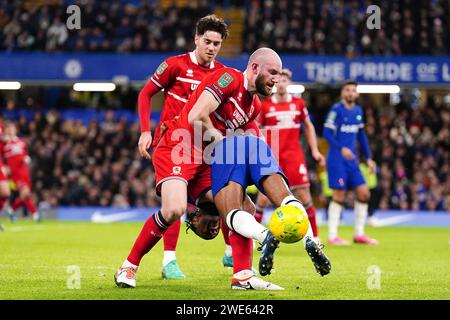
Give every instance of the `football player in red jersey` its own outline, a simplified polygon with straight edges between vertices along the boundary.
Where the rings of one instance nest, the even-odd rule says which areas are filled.
[[[308,174],[304,153],[300,141],[300,127],[302,127],[312,154],[313,159],[318,162],[319,166],[324,166],[325,162],[323,155],[319,152],[317,144],[315,128],[309,117],[307,108],[304,100],[293,96],[287,92],[287,87],[291,84],[292,72],[287,69],[283,69],[279,81],[276,86],[277,91],[273,96],[262,101],[262,108],[258,120],[263,128],[267,130],[267,137],[268,143],[273,150],[278,150],[278,158],[280,166],[290,182],[290,187],[294,194],[303,204],[307,212],[314,237],[318,240],[318,234],[315,209],[309,188],[310,184]],[[260,193],[258,196],[256,206],[256,218],[261,220],[263,211],[270,203],[266,197]],[[276,131],[278,138],[275,142],[270,140],[274,133],[270,131]],[[279,146],[273,146],[273,142],[279,143]]]
[[[6,168],[4,167],[2,159],[3,159],[3,128],[3,124],[0,120],[0,213],[4,208],[10,196],[10,190],[6,173]]]
[[[214,143],[206,145],[209,141],[218,142],[229,132],[237,129],[252,130],[255,135],[261,134],[254,120],[260,111],[261,104],[257,94],[269,97],[273,87],[278,81],[281,70],[281,59],[272,49],[262,48],[255,51],[250,57],[246,70],[242,72],[232,68],[223,68],[205,77],[193,93],[178,117],[172,121],[164,121],[165,129],[155,148],[153,156],[157,186],[157,190],[161,192],[162,205],[161,210],[152,215],[145,223],[129,255],[115,275],[115,282],[120,287],[136,287],[136,272],[141,259],[159,241],[171,224],[175,222],[186,212],[188,196],[193,199],[197,199],[203,194],[212,202],[212,191],[204,192],[211,188],[210,166],[205,162]],[[251,254],[252,240],[229,230],[229,238],[233,253],[234,274],[232,279],[237,280],[251,272],[251,260],[247,253]],[[264,285],[256,289],[264,290]]]
[[[198,86],[205,76],[225,66],[214,60],[220,50],[222,42],[228,35],[228,28],[225,22],[214,15],[209,15],[200,19],[196,24],[195,43],[195,51],[171,57],[162,62],[141,91],[138,100],[138,107],[141,129],[141,134],[138,145],[140,154],[146,159],[150,159],[149,149],[151,145],[155,146],[160,137],[161,125],[164,121],[171,120],[178,116],[192,93]],[[164,249],[162,277],[168,279],[184,279],[185,277],[176,260],[176,247],[179,235],[181,222],[178,218],[164,234]],[[164,88],[165,101],[162,110],[160,122],[155,131],[153,139],[150,129],[151,97]],[[227,244],[229,239],[224,237]]]
[[[10,178],[15,184],[19,195],[11,205],[13,212],[23,205],[34,220],[39,220],[40,218],[39,214],[36,209],[36,207],[30,195],[31,187],[31,180],[29,170],[29,165],[31,160],[28,154],[26,142],[17,136],[17,130],[16,125],[12,122],[6,122],[4,126],[4,130],[2,148],[2,152],[6,165],[8,168]]]

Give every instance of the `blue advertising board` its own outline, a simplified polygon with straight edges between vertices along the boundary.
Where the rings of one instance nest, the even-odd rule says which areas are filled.
[[[430,57],[411,56],[395,57],[380,56],[350,59],[340,56],[282,55],[283,65],[293,71],[293,80],[306,84],[320,83],[325,84],[331,84],[351,78],[361,83],[427,85],[450,85],[450,56]],[[0,58],[0,80],[52,80],[85,81],[111,81],[116,77],[124,77],[132,81],[143,81],[149,77],[163,60],[173,54],[112,54],[60,53],[49,54],[45,53],[1,53]],[[242,70],[246,67],[248,55],[243,55],[233,58],[219,58],[225,65]]]
[[[58,220],[75,221],[90,221],[96,223],[133,222],[144,221],[154,213],[160,209],[159,207],[151,208],[120,208],[98,207],[59,207],[56,211],[56,217]],[[376,213],[378,227],[391,226],[417,226],[440,227],[450,228],[450,212],[410,211],[382,210],[378,210]],[[346,225],[353,225],[354,221],[354,215],[352,210],[344,210],[342,218],[341,224]],[[317,211],[317,221],[319,225],[326,225],[326,220],[325,212],[322,208]],[[264,212],[263,223],[268,223],[274,208],[267,208]]]

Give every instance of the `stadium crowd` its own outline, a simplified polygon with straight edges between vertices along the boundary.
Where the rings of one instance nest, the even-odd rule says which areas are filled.
[[[160,8],[155,1],[143,1],[137,4],[132,1],[74,1],[81,9],[81,29],[69,30],[66,26],[66,20],[69,15],[65,13],[67,5],[45,5],[33,4],[26,6],[24,2],[1,0],[0,5],[0,51],[44,51],[48,52],[63,51],[92,52],[162,52],[191,50],[194,26],[197,20],[211,12],[207,0],[195,1],[190,1],[188,5],[182,8],[172,7],[165,9]]]
[[[424,109],[414,109],[407,105],[399,104],[393,114],[379,114],[375,108],[365,108],[366,128],[373,156],[379,167],[378,187],[381,195],[379,205],[380,209],[449,210],[450,182],[450,110],[442,106],[436,106],[430,98],[427,105]]]
[[[78,120],[68,120],[62,121],[59,114],[53,110],[44,114],[36,111],[34,118],[30,121],[22,116],[17,122],[21,135],[28,140],[29,152],[32,159],[32,167],[33,193],[41,209],[61,205],[79,205],[124,207],[135,206],[140,207],[158,205],[154,187],[154,175],[151,165],[148,161],[142,160],[136,148],[140,133],[139,124],[135,123],[130,124],[124,119],[114,119],[114,111],[107,112],[105,120],[100,123],[92,120],[86,127]]]
[[[60,114],[53,110],[46,113],[36,112],[31,122],[22,116],[17,121],[21,135],[27,138],[32,162],[33,193],[41,208],[59,205],[82,205],[126,207],[131,206],[156,206],[159,201],[154,188],[154,173],[150,162],[141,158],[137,150],[140,131],[138,122],[128,123],[126,119],[117,117],[113,111],[108,111],[103,121],[92,120],[87,126],[78,120],[62,120]],[[437,106],[431,102],[425,109],[413,109],[407,105],[401,104],[390,113],[379,113],[378,109],[369,106],[365,109],[366,119],[366,127],[374,159],[379,167],[378,187],[380,191],[379,208],[387,209],[449,210],[450,182],[450,111],[442,106]],[[314,172],[310,177],[317,180]],[[318,193],[320,188],[312,188]]]
[[[381,1],[354,0],[350,1],[338,0],[309,1],[305,0],[285,0],[275,1],[250,0],[245,2],[228,1],[231,5],[240,6],[245,13],[242,52],[251,52],[262,46],[269,46],[280,52],[292,52],[308,54],[342,54],[350,57],[365,55],[398,55],[421,54],[443,55],[449,53],[450,43],[450,3],[444,0],[422,1],[405,0]],[[29,2],[1,0],[0,7],[0,51],[22,51],[135,52],[163,52],[191,50],[194,26],[197,19],[213,11],[213,7],[221,1],[210,2],[205,0],[189,1],[187,6],[181,7],[172,6],[166,9],[159,7],[156,1],[74,1],[81,7],[81,30],[67,30],[65,23],[67,17],[66,6],[40,5]],[[381,30],[369,30],[365,25],[367,19],[366,8],[373,4],[379,4],[381,11]]]
[[[365,55],[406,55],[413,54],[442,55],[447,54],[450,47],[450,25],[447,18],[450,12],[450,3],[446,1],[420,1],[406,0],[384,1],[373,1],[355,0],[351,1],[337,0],[309,1],[305,0],[281,0],[279,1],[250,1],[245,36],[245,46],[244,51],[249,52],[260,46],[269,46],[280,52],[291,52],[309,54],[342,54],[350,57]],[[367,17],[366,11],[369,5],[379,5],[381,17],[381,28],[377,30],[369,30],[366,26]]]

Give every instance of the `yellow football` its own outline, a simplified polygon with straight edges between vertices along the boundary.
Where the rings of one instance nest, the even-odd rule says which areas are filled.
[[[273,212],[269,224],[269,229],[277,240],[284,243],[294,243],[299,241],[304,238],[307,232],[309,226],[309,222],[308,217],[306,211],[302,208],[300,208],[293,206],[288,205],[279,207]]]

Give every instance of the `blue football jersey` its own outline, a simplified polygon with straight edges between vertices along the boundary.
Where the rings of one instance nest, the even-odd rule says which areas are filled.
[[[351,109],[346,108],[342,102],[334,104],[326,117],[326,121],[323,127],[331,129],[336,140],[339,144],[339,146],[333,145],[331,143],[328,157],[338,157],[342,158],[341,152],[341,148],[344,147],[351,149],[354,154],[357,155],[357,147],[358,133],[364,126],[363,112],[360,106],[355,104],[353,108]]]

